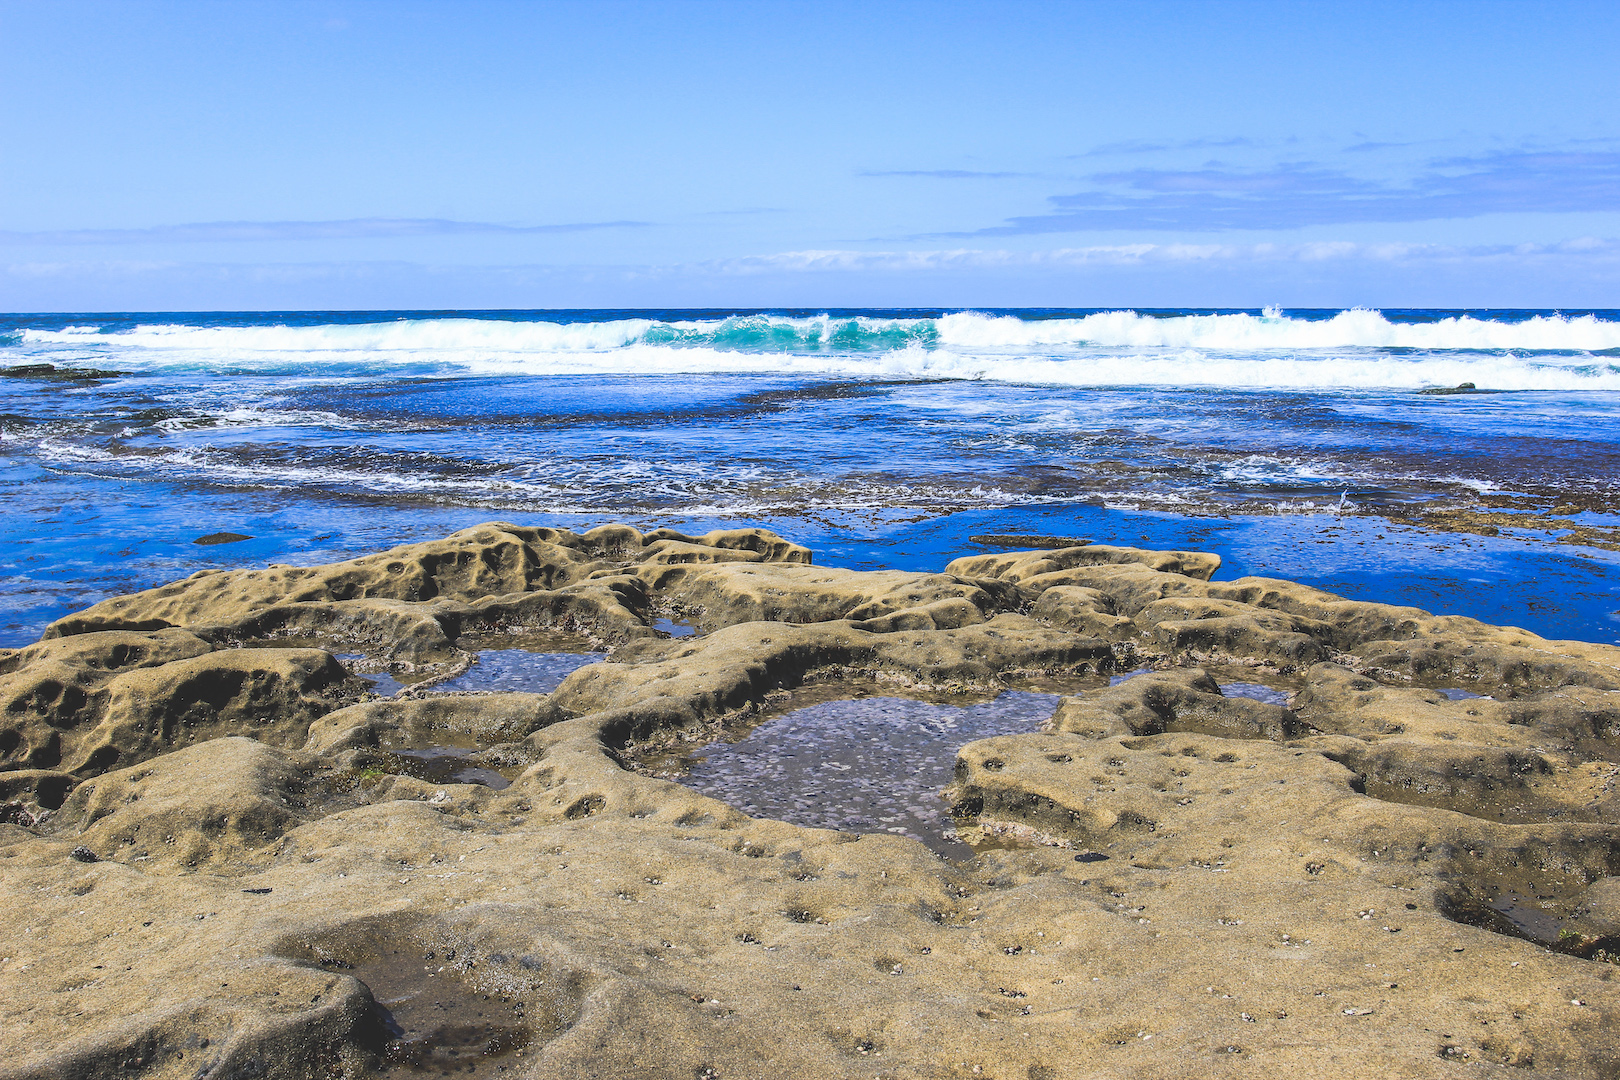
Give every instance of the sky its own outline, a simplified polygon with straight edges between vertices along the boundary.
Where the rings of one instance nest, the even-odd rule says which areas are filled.
[[[934,2],[376,3],[306,0],[165,3],[0,2],[0,311],[95,311],[626,307],[1119,306],[1620,308],[1620,3]]]

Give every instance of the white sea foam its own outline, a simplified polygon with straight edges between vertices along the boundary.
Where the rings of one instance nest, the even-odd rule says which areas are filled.
[[[1272,309],[1259,316],[1244,314],[1192,315],[1160,318],[1124,311],[1098,313],[1081,318],[1028,321],[1011,316],[994,317],[970,312],[946,315],[937,320],[940,343],[945,345],[989,348],[1076,345],[1140,348],[1169,347],[1200,349],[1285,351],[1345,348],[1444,350],[1590,351],[1620,348],[1620,323],[1585,317],[1539,316],[1513,323],[1459,316],[1426,323],[1394,323],[1375,310],[1352,309],[1322,321],[1289,318]]]
[[[119,453],[102,446],[73,442],[52,436],[35,441],[33,449],[47,468],[118,479],[134,474],[171,481],[237,484],[263,489],[344,491],[540,513],[612,513],[680,515],[757,515],[791,511],[879,512],[887,510],[1029,505],[1061,501],[1061,497],[1006,490],[993,484],[964,485],[941,481],[864,482],[853,487],[838,479],[775,471],[758,466],[632,458],[554,462],[545,467],[514,465],[496,475],[470,475],[455,469],[410,468],[408,464],[383,458],[367,462],[276,460],[246,460],[212,447],[186,447],[139,454]]]
[[[291,428],[312,427],[334,430],[362,431],[383,428],[397,431],[398,425],[367,422],[324,410],[282,410],[243,406],[239,406],[216,411],[194,409],[184,414],[157,421],[152,427],[167,432],[179,432],[202,429],[218,429]]]
[[[214,327],[150,325],[109,333],[89,326],[23,331],[23,346],[94,348],[99,363],[143,369],[300,372],[343,370],[403,374],[451,371],[513,375],[621,375],[734,374],[879,378],[938,378],[1085,386],[1141,386],[1415,388],[1466,383],[1501,390],[1620,390],[1620,361],[1591,353],[1620,349],[1620,323],[1589,317],[1536,316],[1516,323],[1461,316],[1425,323],[1393,322],[1374,310],[1351,310],[1320,320],[1289,318],[1277,313],[1152,317],[1121,310],[1067,319],[1032,320],[967,312],[926,319],[747,316],[717,320],[664,322],[641,319],[569,323],[448,318],[351,325]]]

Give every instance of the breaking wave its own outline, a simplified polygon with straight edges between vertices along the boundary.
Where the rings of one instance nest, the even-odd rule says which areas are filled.
[[[57,351],[137,370],[409,375],[448,372],[523,375],[747,374],[889,378],[921,377],[1085,386],[1142,386],[1415,388],[1472,382],[1481,388],[1512,390],[1620,390],[1620,322],[1591,315],[1538,314],[1514,319],[1462,314],[1414,321],[1357,308],[1315,318],[1267,312],[1159,315],[1122,310],[1053,318],[961,312],[933,317],[742,315],[709,319],[614,318],[590,321],[448,317],[326,325],[197,325],[178,322],[113,328],[90,325],[21,330],[14,345],[43,358]]]

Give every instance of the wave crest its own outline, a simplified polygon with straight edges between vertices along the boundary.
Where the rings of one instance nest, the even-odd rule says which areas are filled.
[[[1023,383],[1099,386],[1175,385],[1244,388],[1277,387],[1419,388],[1472,382],[1483,388],[1514,390],[1620,390],[1620,321],[1545,313],[1513,322],[1463,314],[1422,322],[1393,321],[1374,309],[1352,309],[1324,318],[1291,317],[1282,313],[1153,315],[1123,309],[1052,319],[960,311],[935,318],[749,315],[710,319],[621,318],[594,322],[451,317],[354,324],[210,326],[159,323],[112,331],[93,326],[22,330],[20,344],[46,358],[55,349],[90,350],[109,363],[141,369],[412,376],[450,372],[547,375],[747,374],[800,376],[961,378]]]

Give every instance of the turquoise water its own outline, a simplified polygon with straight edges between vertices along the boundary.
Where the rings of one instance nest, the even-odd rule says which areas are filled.
[[[1215,550],[1227,561],[1221,574],[1274,573],[1347,593],[1515,624],[1552,636],[1614,641],[1620,627],[1614,551],[1556,542],[1558,529],[1534,522],[1484,538],[1392,522],[1428,508],[1548,510],[1584,526],[1620,525],[1620,312],[1446,311],[1043,311],[431,312],[20,315],[0,317],[0,365],[120,372],[98,380],[47,379],[27,370],[0,381],[0,483],[4,490],[0,645],[31,641],[50,620],[104,597],[217,566],[330,561],[491,519],[584,528],[606,521],[697,529],[757,522],[811,546],[823,564],[936,569],[988,532],[1081,535],[1098,541]],[[224,531],[252,539],[200,546],[195,539]],[[1422,394],[1467,382],[1486,394]]]

